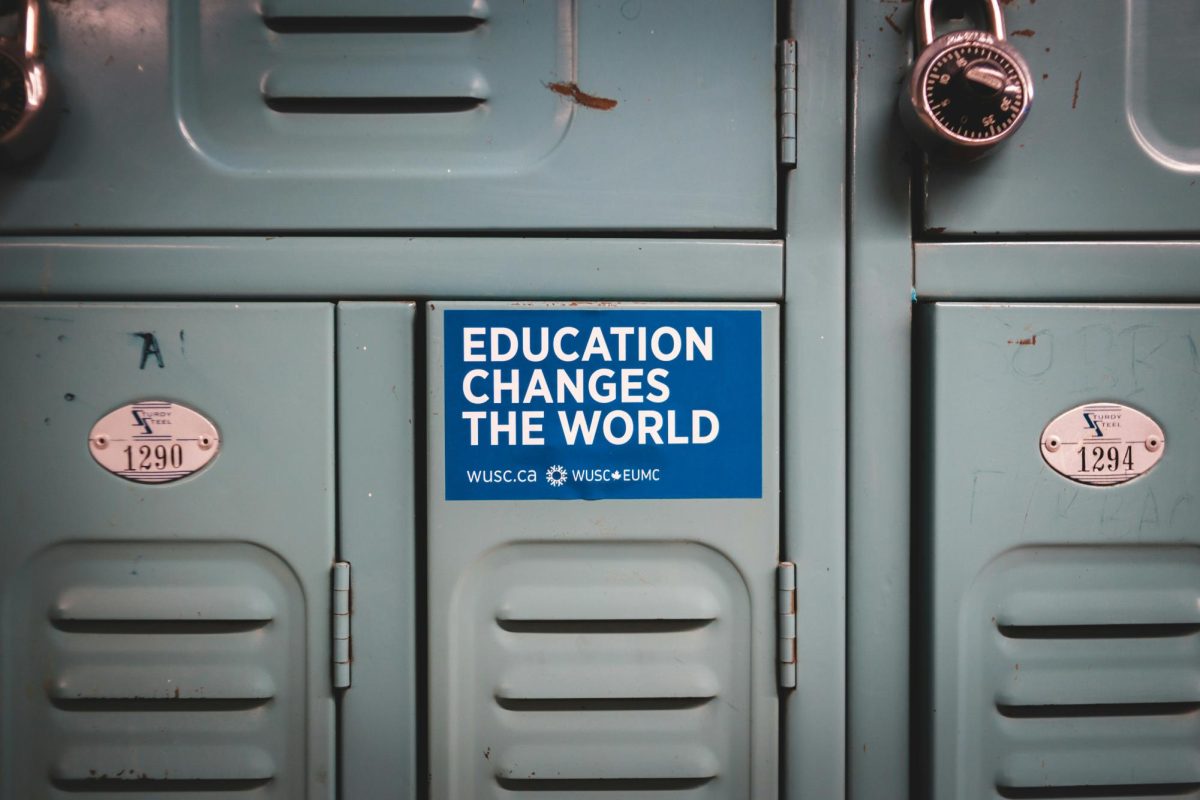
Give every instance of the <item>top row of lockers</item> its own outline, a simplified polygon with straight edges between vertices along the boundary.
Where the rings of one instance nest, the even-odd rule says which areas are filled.
[[[736,0],[358,0],[130,0],[43,4],[43,50],[61,100],[56,135],[45,155],[0,179],[0,233],[203,231],[721,231],[761,235],[778,230],[777,21],[774,3]],[[916,183],[924,230],[951,236],[1187,236],[1200,230],[1200,53],[1200,6],[1194,0],[1005,0],[1010,37],[1030,62],[1037,91],[1028,124],[997,153],[973,165],[932,165]],[[910,4],[883,0],[877,13],[901,36],[911,36]],[[827,157],[800,139],[795,180],[804,180],[805,163]],[[800,115],[825,113],[799,100]]]

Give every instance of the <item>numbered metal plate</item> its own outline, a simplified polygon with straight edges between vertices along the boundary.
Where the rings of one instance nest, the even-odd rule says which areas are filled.
[[[1063,413],[1048,424],[1042,433],[1040,445],[1043,458],[1054,470],[1073,481],[1096,486],[1110,486],[1124,483],[1145,474],[1157,464],[1165,451],[1165,438],[1161,427],[1147,415],[1131,407],[1115,403],[1094,403],[1080,406]]]
[[[89,433],[89,448],[92,455],[103,468],[115,475],[138,483],[166,483],[186,477],[204,468],[216,455],[219,449],[219,434],[214,424],[198,412],[180,404],[162,400],[146,400],[117,408],[99,420]]]

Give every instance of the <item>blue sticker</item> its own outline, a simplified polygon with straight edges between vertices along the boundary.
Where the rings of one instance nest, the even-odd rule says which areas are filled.
[[[445,479],[446,500],[499,500],[705,498],[760,498],[762,494],[762,312],[752,309],[489,309],[444,311]]]

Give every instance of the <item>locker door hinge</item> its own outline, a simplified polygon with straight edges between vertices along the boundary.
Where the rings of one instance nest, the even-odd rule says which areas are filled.
[[[777,567],[777,628],[778,674],[779,684],[782,688],[791,689],[796,687],[797,675],[796,581],[796,571],[795,564],[791,562],[782,562]]]
[[[780,45],[778,71],[779,154],[780,162],[784,166],[795,167],[797,159],[797,85],[798,81],[797,64],[797,43],[795,39],[786,39]]]
[[[347,562],[335,562],[333,566],[332,583],[332,623],[333,685],[335,689],[348,689],[351,684],[351,565]]]

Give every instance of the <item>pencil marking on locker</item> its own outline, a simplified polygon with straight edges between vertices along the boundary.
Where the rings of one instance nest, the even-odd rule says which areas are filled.
[[[994,470],[978,469],[973,471],[971,500],[969,516],[969,523],[973,523],[974,517],[977,494],[977,489],[980,475],[984,474],[993,475],[999,475],[1004,473],[999,470]]]
[[[1185,494],[1176,500],[1172,507],[1168,522],[1168,526],[1173,526],[1175,522],[1177,512],[1182,505],[1190,505],[1193,498],[1191,494]]]
[[[1141,517],[1139,521],[1138,529],[1139,533],[1148,525],[1159,526],[1160,522],[1157,502],[1153,489],[1147,492],[1143,501]]]
[[[1078,497],[1079,492],[1078,489],[1074,489],[1067,487],[1060,493],[1058,501],[1058,516],[1062,518],[1067,518],[1071,509]],[[1070,498],[1064,505],[1063,501],[1066,496],[1068,491],[1070,492]]]
[[[1101,531],[1104,531],[1108,523],[1119,521],[1124,504],[1124,498],[1117,498],[1116,508],[1110,514],[1108,508],[1110,497],[1106,495],[1101,505],[1099,526]]]
[[[1025,346],[1018,346],[1013,352],[1011,366],[1014,373],[1026,378],[1037,378],[1048,372],[1053,365],[1055,356],[1053,336],[1047,336],[1047,331],[1039,331],[1030,336],[1027,341],[1021,340],[1012,343]],[[1034,348],[1033,345],[1040,343],[1044,346]]]
[[[1189,332],[1186,336],[1192,357],[1192,368],[1194,372],[1200,373],[1200,352],[1197,347],[1195,340]]]

